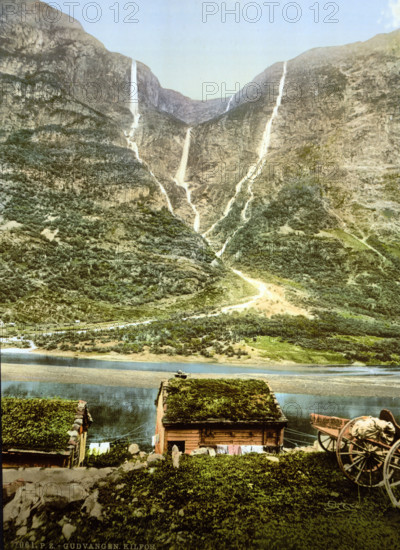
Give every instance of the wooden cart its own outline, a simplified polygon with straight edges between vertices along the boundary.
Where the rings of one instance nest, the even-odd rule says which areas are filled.
[[[318,440],[322,448],[328,452],[335,453],[342,472],[352,481],[361,486],[370,487],[385,486],[393,506],[400,508],[400,428],[390,410],[385,409],[380,412],[379,419],[392,423],[395,428],[395,433],[390,443],[385,442],[382,438],[361,438],[353,435],[353,427],[360,420],[368,419],[368,416],[363,416],[352,419],[333,417],[315,414],[311,414],[311,425],[318,430]]]

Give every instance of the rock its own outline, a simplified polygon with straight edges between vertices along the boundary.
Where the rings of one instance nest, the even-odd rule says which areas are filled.
[[[208,449],[204,447],[195,449],[190,453],[191,455],[192,456],[207,455],[208,453]]]
[[[125,462],[120,468],[123,472],[128,472],[133,470],[137,468],[134,467],[138,464],[136,461],[127,461],[129,462]]]
[[[76,527],[71,524],[67,523],[63,526],[62,530],[62,534],[67,541],[71,538],[72,534],[76,531]]]
[[[81,509],[91,516],[99,520],[102,520],[102,505],[98,501],[99,492],[97,488],[85,501]]]
[[[140,451],[139,453],[139,457],[142,458],[143,458],[147,457],[147,453],[143,451]]]
[[[16,535],[19,536],[23,536],[27,534],[27,527],[25,526],[20,527],[16,532]]]
[[[268,461],[272,462],[279,463],[279,458],[275,456],[267,455],[265,457]]]
[[[140,450],[139,446],[135,443],[134,443],[130,445],[128,449],[128,452],[133,455],[139,454]]]
[[[32,520],[32,524],[31,527],[32,529],[36,529],[43,525],[44,521],[40,517],[35,515]]]
[[[179,464],[180,458],[181,453],[176,445],[174,445],[172,449],[172,463],[174,468],[179,468]]]
[[[8,502],[13,499],[19,487],[21,487],[26,484],[24,480],[20,478],[12,482],[4,484],[2,489],[3,501],[3,506]]]
[[[152,464],[156,463],[160,461],[164,461],[165,459],[165,457],[163,455],[155,453],[151,454],[147,457],[147,464]]]
[[[122,483],[120,484],[119,484],[115,486],[115,490],[120,490],[124,488],[125,486],[126,485]]]
[[[135,464],[133,470],[135,470],[146,469],[148,466],[147,462],[139,462]]]
[[[14,499],[6,504],[3,510],[3,524],[13,523],[17,526],[25,525],[31,513],[31,509],[40,502],[40,497],[36,492],[33,484],[28,484],[27,486],[19,487],[16,492]],[[29,491],[26,493],[26,487],[29,487]]]

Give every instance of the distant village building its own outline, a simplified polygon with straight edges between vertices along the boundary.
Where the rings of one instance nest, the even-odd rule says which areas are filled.
[[[57,398],[53,399],[2,397],[2,462],[3,468],[29,467],[63,467],[70,468],[79,466],[84,462],[88,429],[92,421],[86,402],[81,400],[66,400]]]
[[[287,425],[287,420],[267,382],[261,379],[207,379],[178,377],[161,383],[156,401],[157,413],[155,435],[153,439],[156,453],[170,452],[175,444],[181,452],[188,454],[200,447],[214,448],[216,453],[239,454],[255,451],[277,452],[283,447],[284,429]]]

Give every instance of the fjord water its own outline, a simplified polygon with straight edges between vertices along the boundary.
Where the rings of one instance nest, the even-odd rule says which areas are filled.
[[[136,442],[144,449],[150,450],[151,437],[154,433],[156,412],[154,403],[157,393],[157,388],[116,387],[92,384],[66,384],[62,383],[6,381],[2,383],[2,395],[8,395],[24,397],[52,397],[57,396],[74,399],[81,398],[88,401],[94,422],[89,431],[89,441],[111,441],[127,434],[129,439]],[[46,366],[69,367],[162,372],[172,376],[177,369],[183,369],[189,373],[206,373],[225,374],[236,373],[279,374],[294,377],[307,374],[328,379],[338,375],[352,377],[369,377],[377,375],[391,377],[400,375],[400,367],[325,366],[272,367],[263,369],[247,367],[239,367],[201,363],[153,363],[70,358],[35,354],[25,353],[6,353],[2,359],[8,363],[30,365],[34,368],[39,365]],[[285,445],[303,444],[312,443],[317,433],[310,425],[309,416],[311,412],[349,418],[367,414],[377,416],[382,408],[389,408],[400,419],[400,402],[399,398],[375,397],[345,397],[276,393],[278,400],[289,421]]]

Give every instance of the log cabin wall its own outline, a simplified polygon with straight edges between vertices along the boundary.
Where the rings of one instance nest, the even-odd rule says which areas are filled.
[[[168,443],[175,442],[185,442],[185,454],[191,454],[189,453],[200,446],[201,442],[200,430],[196,427],[183,429],[179,428],[169,428],[169,427],[165,429],[165,439],[162,453],[168,451]]]
[[[164,415],[164,392],[162,389],[159,393],[157,400],[156,428],[155,432],[156,438],[158,435],[158,441],[155,445],[155,452],[161,454],[165,452],[164,448],[165,438],[165,429],[163,424],[162,419]]]
[[[210,447],[218,445],[229,445],[264,446],[278,450],[283,444],[284,429],[280,426],[268,426],[270,425],[259,426],[237,427],[234,425],[226,427],[210,424],[196,428],[195,426],[177,427],[166,426],[165,431],[165,439],[162,447],[161,444],[158,452],[162,453],[168,451],[168,443],[175,442],[185,442],[185,448],[184,452],[188,454],[195,449],[201,446]]]
[[[214,428],[211,426],[202,429],[201,440],[200,444],[204,446],[225,445],[264,445],[263,436],[263,430],[259,428],[235,428],[234,426],[225,428]]]

